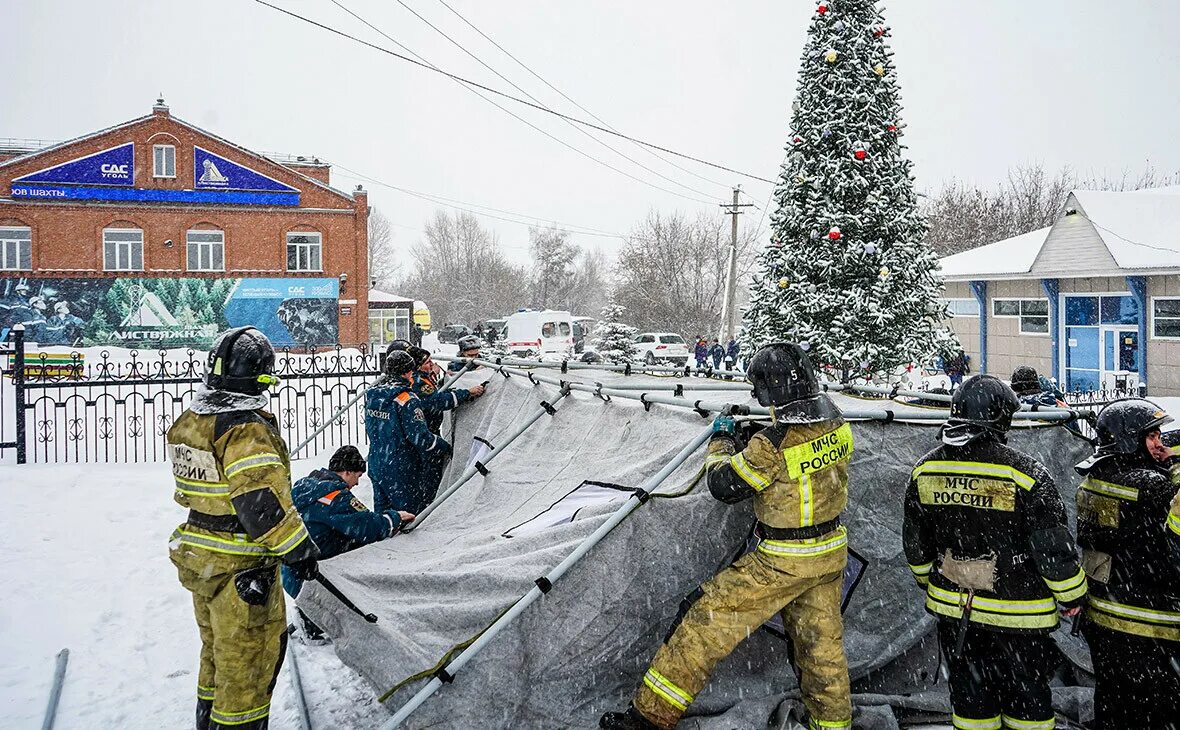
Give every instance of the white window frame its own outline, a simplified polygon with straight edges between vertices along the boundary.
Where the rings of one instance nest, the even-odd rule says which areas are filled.
[[[1158,301],[1180,301],[1180,296],[1154,296],[1150,298],[1150,307],[1149,328],[1148,332],[1149,338],[1153,340],[1170,341],[1180,341],[1180,337],[1162,336],[1155,335],[1156,308],[1154,304]],[[1175,319],[1180,321],[1180,317],[1162,317],[1162,319],[1171,320]]]
[[[313,231],[290,231],[285,234],[286,248],[286,270],[292,272],[323,272],[323,234]],[[291,246],[297,247],[296,260],[296,267],[291,267]],[[311,254],[313,250],[317,253],[318,264],[314,269],[311,265]],[[315,240],[306,242],[292,242],[292,237],[307,237]],[[302,262],[303,256],[307,256],[307,262]]]
[[[0,230],[0,270],[7,271],[23,271],[32,269],[32,228],[25,226],[2,226]],[[20,265],[23,258],[26,265]]]
[[[1029,298],[1013,297],[997,297],[992,299],[991,315],[996,318],[1013,319],[1019,319],[1019,334],[1030,336],[1049,337],[1052,331],[1051,309],[1047,298],[1033,297]],[[1045,317],[1047,325],[1047,332],[1026,331],[1024,327],[1024,317]],[[996,314],[996,304],[1001,301],[1008,302],[1018,302],[1019,314]],[[1026,303],[1043,302],[1046,308],[1046,314],[1025,314],[1023,310]]]
[[[981,313],[978,300],[972,297],[964,298],[941,298],[940,303],[948,308],[948,312],[953,317],[964,317],[979,318]],[[974,312],[968,313],[960,313],[950,310],[950,305],[954,302],[968,302],[974,307]]]
[[[103,271],[144,271],[144,233],[142,229],[136,228],[103,228]],[[128,234],[135,233],[140,235],[138,241],[130,240],[108,240],[108,234]],[[107,253],[110,246],[115,246],[115,267],[108,266],[108,258]],[[138,249],[140,266],[137,268],[133,266],[136,245]],[[119,260],[124,253],[125,248],[126,266],[119,266]]]
[[[174,145],[153,145],[153,178],[165,178],[172,179],[176,178],[176,149]],[[159,156],[161,151],[171,150],[171,174],[167,174],[167,152],[164,153],[164,158],[162,161]],[[161,161],[164,169],[161,172]]]
[[[225,232],[220,229],[191,229],[186,232],[186,254],[185,259],[187,271],[202,272],[225,272]],[[191,266],[194,247],[197,249],[197,259],[199,265],[203,256],[208,258],[209,267],[200,266],[196,267]],[[201,236],[207,236],[216,235],[220,236],[220,241],[211,241],[193,240],[194,234]],[[215,258],[214,254],[220,252],[220,266],[214,266]]]

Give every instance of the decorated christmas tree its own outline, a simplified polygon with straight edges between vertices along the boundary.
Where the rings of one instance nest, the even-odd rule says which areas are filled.
[[[803,56],[785,163],[776,189],[770,245],[760,253],[743,324],[742,345],[747,353],[770,341],[796,341],[809,351],[814,361],[843,380],[889,374],[899,365],[927,362],[935,352],[946,349],[953,336],[939,324],[944,315],[938,299],[943,288],[934,251],[924,244],[925,224],[918,211],[910,163],[904,154],[897,78],[888,46],[889,29],[873,0],[820,0],[816,7]]]
[[[591,344],[594,350],[608,363],[621,364],[633,361],[638,356],[634,338],[638,331],[635,327],[628,326],[620,321],[627,308],[612,302],[602,309]]]

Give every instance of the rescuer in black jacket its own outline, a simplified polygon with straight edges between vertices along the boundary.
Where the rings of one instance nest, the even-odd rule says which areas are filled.
[[[1173,454],[1161,439],[1160,427],[1174,420],[1154,404],[1140,398],[1114,401],[1098,414],[1098,446],[1095,454],[1075,468],[1085,477],[1078,492],[1078,536],[1092,588],[1085,615],[1084,634],[1090,647],[1095,673],[1096,730],[1125,730],[1131,728],[1170,730],[1180,727],[1180,572],[1169,544],[1167,515],[1178,486],[1170,480],[1165,463]]]
[[[992,376],[977,375],[964,382],[952,397],[951,416],[941,433],[943,445],[926,455],[914,468],[905,498],[904,551],[916,580],[927,590],[926,609],[939,619],[939,638],[949,657],[953,727],[974,730],[1008,728],[1047,730],[1056,726],[1048,681],[1061,656],[1049,634],[1058,624],[1058,609],[1073,616],[1088,587],[1067,524],[1063,502],[1048,471],[1033,458],[1006,446],[1006,433],[1021,402],[1009,387]]]

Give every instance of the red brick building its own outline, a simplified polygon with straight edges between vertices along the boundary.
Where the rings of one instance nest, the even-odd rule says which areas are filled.
[[[330,166],[315,159],[275,159],[253,152],[172,116],[161,99],[149,115],[68,141],[37,149],[0,145],[0,329],[24,323],[31,339],[48,344],[153,346],[206,344],[214,329],[256,323],[279,345],[357,344],[367,341],[367,195],[361,188],[348,194],[329,186]]]

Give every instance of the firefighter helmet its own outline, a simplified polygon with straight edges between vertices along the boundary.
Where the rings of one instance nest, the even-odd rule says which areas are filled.
[[[798,344],[781,342],[764,345],[752,356],[747,372],[747,379],[753,386],[754,395],[762,406],[781,406],[796,401],[813,398],[821,393],[814,367],[805,351]]]
[[[980,374],[967,378],[952,395],[951,411],[948,425],[952,427],[968,425],[981,427],[999,434],[1007,432],[1011,425],[1013,414],[1020,410],[1020,402],[1015,392],[1008,386],[993,376]]]
[[[226,331],[217,339],[209,353],[205,378],[206,385],[211,389],[229,391],[258,396],[279,379],[274,375],[275,361],[275,350],[266,336],[254,327],[246,326]]]
[[[1116,401],[1103,408],[1099,413],[1096,426],[1098,441],[1096,455],[1133,454],[1143,449],[1145,437],[1153,430],[1157,430],[1174,419],[1155,404],[1145,399],[1130,398]]]
[[[340,473],[347,472],[355,472],[364,473],[367,469],[366,461],[355,446],[351,445],[346,445],[339,448],[331,457],[328,466],[329,471]]]

